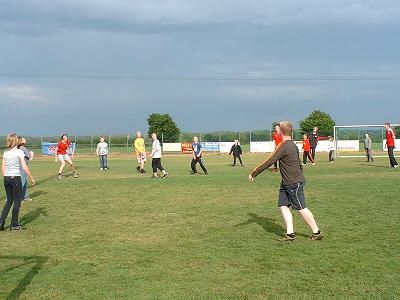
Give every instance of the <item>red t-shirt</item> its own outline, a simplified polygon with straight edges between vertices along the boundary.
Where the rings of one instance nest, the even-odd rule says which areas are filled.
[[[395,141],[396,137],[395,133],[393,129],[389,128],[386,132],[386,139],[387,147],[394,147],[395,145]]]
[[[68,139],[66,143],[62,142],[64,141],[59,141],[59,142],[57,146],[57,155],[59,154],[63,155],[67,154],[67,150],[68,148],[71,144],[71,143]]]
[[[279,133],[275,131],[273,135],[273,139],[275,142],[275,146],[279,146],[282,142],[282,138],[280,134]]]
[[[303,140],[303,151],[309,152],[311,150],[311,146],[309,141],[310,140],[307,139]]]

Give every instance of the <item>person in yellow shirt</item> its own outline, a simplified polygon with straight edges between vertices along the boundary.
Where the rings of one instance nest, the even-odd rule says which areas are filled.
[[[139,165],[137,167],[137,171],[140,173],[145,173],[144,167],[145,165],[146,159],[145,142],[140,131],[137,131],[136,134],[136,138],[134,142],[134,147]]]

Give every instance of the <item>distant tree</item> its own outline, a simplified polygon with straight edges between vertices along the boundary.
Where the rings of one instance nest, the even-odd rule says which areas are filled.
[[[162,114],[154,113],[149,116],[147,120],[149,128],[148,133],[149,137],[152,133],[156,133],[161,140],[161,136],[163,135],[164,142],[175,142],[179,141],[179,136],[181,132],[177,125],[173,119],[169,114]]]
[[[309,116],[302,120],[299,123],[301,131],[304,133],[308,133],[312,131],[315,126],[319,128],[320,135],[329,135],[333,134],[333,129],[336,124],[332,117],[327,113],[323,112],[319,110],[315,110],[311,112]]]

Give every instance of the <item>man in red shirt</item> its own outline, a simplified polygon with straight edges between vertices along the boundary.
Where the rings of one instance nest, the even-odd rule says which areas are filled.
[[[394,156],[394,152],[396,136],[394,130],[390,127],[390,123],[385,123],[384,126],[386,130],[386,145],[388,149],[388,154],[391,166],[391,168],[397,168],[398,166],[398,164]]]
[[[275,146],[275,150],[282,142],[282,140],[281,131],[279,125],[276,125],[275,128],[275,132],[273,134],[273,138]],[[278,162],[275,162],[274,164],[274,168],[270,171],[273,172],[277,172],[278,170]]]

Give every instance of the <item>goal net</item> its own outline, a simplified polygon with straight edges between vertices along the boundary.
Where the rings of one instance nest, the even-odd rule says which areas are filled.
[[[364,141],[367,133],[372,141],[372,150],[375,157],[387,157],[387,148],[385,147],[386,141],[385,129],[383,125],[343,125],[343,126],[334,126],[335,154],[335,158],[358,157],[365,157]],[[391,126],[394,130],[397,138],[395,151],[399,154],[400,148],[400,124],[391,124]]]

